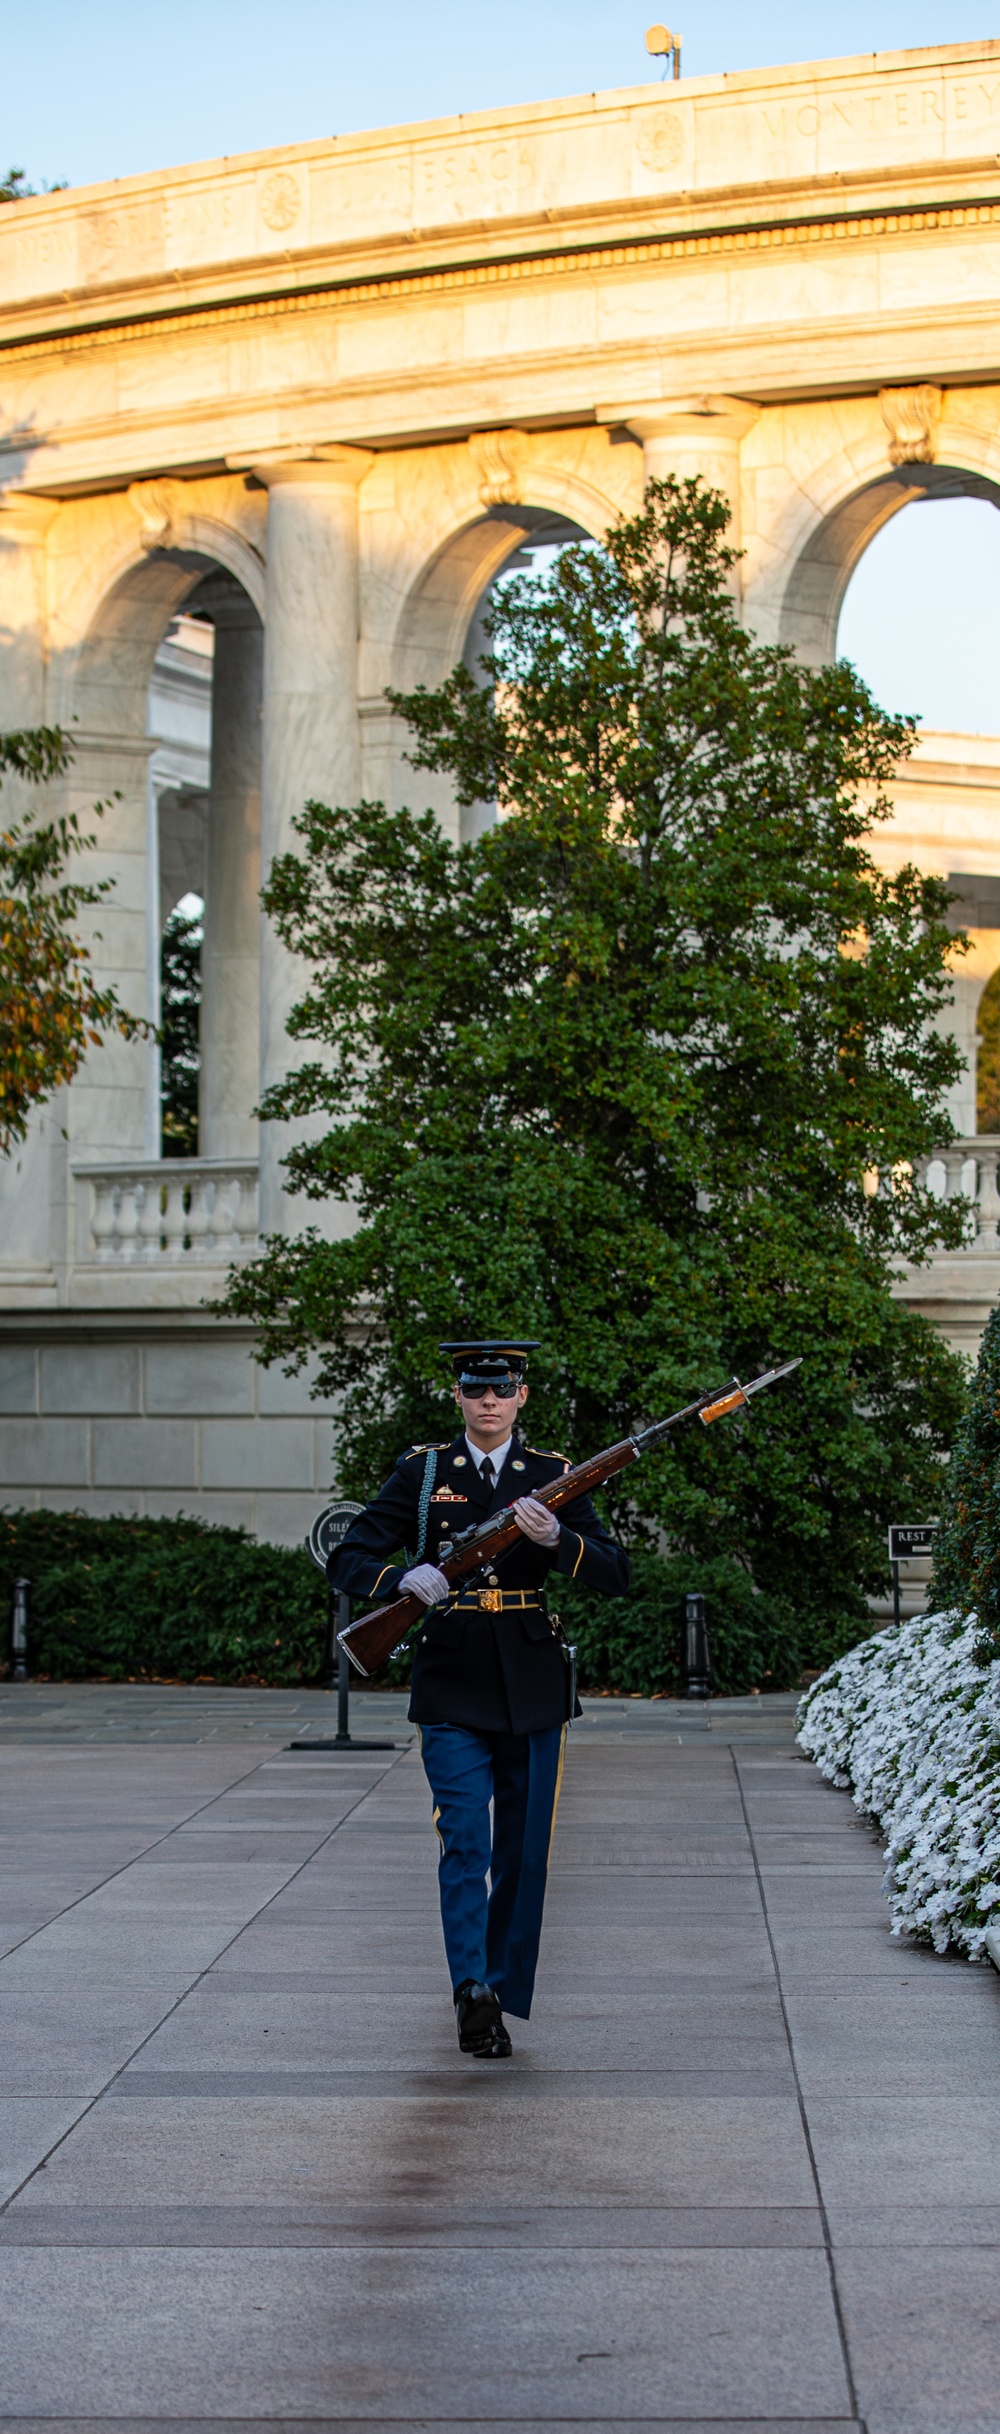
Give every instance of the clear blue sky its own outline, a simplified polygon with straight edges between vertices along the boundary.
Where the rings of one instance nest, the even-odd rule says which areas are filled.
[[[24,166],[32,180],[66,178],[74,185],[212,156],[301,141],[356,129],[653,80],[660,72],[644,51],[644,31],[650,21],[674,23],[670,10],[646,0],[461,0],[382,0],[368,9],[351,0],[170,0],[166,8],[130,0],[36,0],[36,5],[5,8],[0,55],[0,157]],[[857,52],[978,39],[996,29],[982,0],[958,0],[947,12],[925,0],[823,0],[809,8],[783,0],[760,0],[752,7],[727,0],[680,1],[685,73],[699,74]]]
[[[657,79],[644,47],[645,26],[656,19],[680,25],[686,74],[708,73],[858,52],[977,40],[995,31],[980,0],[958,0],[945,14],[928,0],[840,0],[806,8],[786,0],[761,0],[752,8],[728,0],[679,0],[680,12],[636,0],[510,0],[490,8],[454,0],[383,0],[370,10],[341,0],[171,0],[167,8],[140,5],[140,0],[44,0],[4,12],[0,93],[0,168],[22,165],[33,183],[64,178],[77,185],[194,160],[389,124]],[[888,706],[921,711],[929,724],[1000,731],[1000,517],[986,504],[954,502],[908,508],[885,529],[858,568],[845,605],[840,640]]]

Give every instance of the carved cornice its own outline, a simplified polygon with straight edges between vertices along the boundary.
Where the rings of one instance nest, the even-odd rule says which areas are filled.
[[[173,328],[195,331],[312,314],[339,307],[582,275],[588,278],[603,270],[630,270],[658,263],[787,251],[958,232],[1000,225],[1000,196],[989,195],[965,203],[872,209],[828,215],[698,228],[666,236],[555,248],[503,257],[459,262],[440,269],[373,273],[367,278],[325,282],[322,286],[209,306],[175,306],[151,315],[125,315],[117,320],[0,342],[0,362],[121,345],[124,339],[161,338]]]

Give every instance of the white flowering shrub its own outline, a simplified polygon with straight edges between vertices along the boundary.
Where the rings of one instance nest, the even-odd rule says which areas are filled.
[[[987,1929],[1000,1921],[1000,1663],[976,1661],[982,1640],[975,1614],[963,1621],[954,1613],[937,1613],[876,1634],[829,1667],[800,1702],[798,1743],[835,1785],[851,1788],[856,1807],[878,1823],[887,1836],[885,1885],[895,1935],[907,1930],[942,1954],[951,1946],[982,1960]]]

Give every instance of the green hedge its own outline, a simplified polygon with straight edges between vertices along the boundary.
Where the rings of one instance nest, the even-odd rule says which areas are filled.
[[[626,1598],[605,1599],[572,1583],[551,1581],[552,1603],[578,1650],[578,1674],[583,1689],[647,1695],[679,1692],[681,1621],[684,1596],[699,1591],[705,1595],[714,1692],[722,1697],[799,1687],[805,1668],[822,1669],[860,1636],[853,1618],[838,1632],[818,1634],[814,1623],[805,1630],[789,1606],[760,1594],[746,1572],[729,1557],[707,1560],[680,1554],[664,1557],[642,1550],[632,1553],[632,1585]]]
[[[61,1679],[170,1680],[291,1686],[316,1680],[322,1666],[327,1605],[325,1585],[306,1551],[258,1544],[243,1531],[186,1519],[96,1519],[80,1513],[0,1511],[0,1615],[9,1616],[14,1581],[20,1574],[31,1579],[29,1662],[31,1671]]]
[[[325,1585],[305,1551],[255,1543],[244,1531],[187,1519],[93,1518],[82,1513],[0,1511],[0,1618],[9,1616],[14,1580],[22,1574],[32,1581],[29,1661],[32,1672],[61,1679],[213,1681],[290,1687],[318,1680],[323,1660],[327,1610]],[[680,1616],[684,1594],[695,1589],[705,1593],[716,1692],[725,1695],[798,1686],[804,1667],[823,1668],[858,1637],[855,1623],[837,1634],[806,1638],[790,1608],[759,1595],[747,1574],[727,1557],[712,1561],[640,1551],[632,1556],[633,1587],[625,1598],[606,1599],[554,1577],[551,1601],[578,1647],[581,1689],[650,1695],[679,1689]],[[402,1658],[381,1679],[397,1688],[409,1679],[409,1659]]]

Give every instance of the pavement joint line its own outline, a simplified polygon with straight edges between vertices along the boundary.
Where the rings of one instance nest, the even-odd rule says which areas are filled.
[[[776,1945],[772,1930],[765,1885],[736,1750],[730,1746],[730,1757],[739,1792],[747,1835],[756,1875],[762,1914],[772,1958],[775,1984],[787,2041],[788,2053],[804,2140],[820,2218],[833,2307],[841,2348],[851,2419],[863,2428],[838,2279],[831,2232],[796,2055]]]
[[[224,1792],[215,1792],[205,1801],[191,1810],[184,1819],[176,1819],[161,1835],[156,1835],[117,1867],[110,1870],[107,1875],[65,1904],[40,1926],[36,1926],[6,1950],[1,1957],[5,1961],[28,1946],[36,1938],[59,1920],[68,1916],[96,1893],[102,1891],[139,1861],[168,1841],[191,1818],[195,1818],[221,1798],[227,1796],[233,1785],[227,1785]],[[258,1770],[251,1766],[246,1771],[249,1775]],[[244,1780],[244,1776],[236,1776],[235,1783]]]
[[[138,2056],[239,1939],[296,1880],[341,1829],[348,1819],[370,1794],[374,1786],[359,1787],[358,1796],[344,1818],[339,1819],[278,1887],[239,1926],[204,1967],[197,1971],[191,1982],[138,2042],[99,2090],[85,2103],[73,2122],[52,2143],[0,2205],[0,2220],[31,2182],[111,2091],[117,2082],[131,2067]],[[138,1859],[147,1855],[144,1851],[113,1871],[98,1885],[90,1888],[90,1893],[103,1890],[105,1885],[128,1872]],[[177,1821],[168,1831],[147,1848],[154,1849],[169,1841],[184,1821]],[[56,1918],[64,1917],[91,1897],[84,1894],[55,1914]],[[238,1783],[245,1781],[247,1775],[262,1772],[263,1756],[258,1756],[256,1763],[234,1779]],[[207,1809],[227,1796],[233,1785],[228,1785],[203,1804]],[[37,1928],[10,1950],[17,1951],[30,1944],[43,1929]],[[406,1753],[402,1752],[383,1772],[387,1775]],[[45,1922],[46,1927],[55,1923],[55,1919]]]

